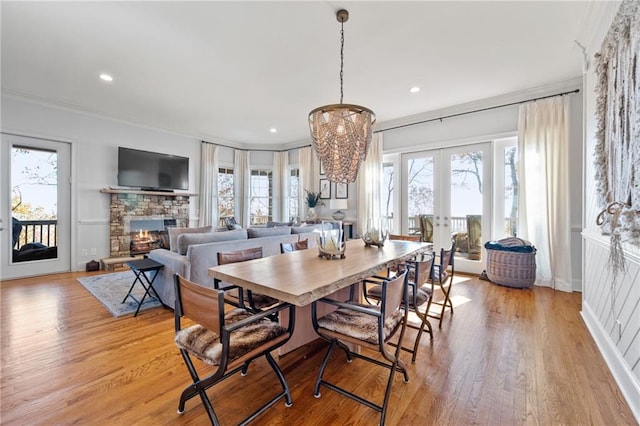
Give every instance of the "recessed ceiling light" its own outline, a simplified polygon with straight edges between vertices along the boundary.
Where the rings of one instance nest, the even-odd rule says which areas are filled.
[[[99,77],[104,81],[108,82],[112,82],[113,81],[113,77],[110,75],[105,73],[101,73]]]
[[[420,87],[414,86],[415,87],[411,87],[409,91],[411,92],[409,93],[418,93],[420,91]]]
[[[275,128],[270,128],[270,132],[272,133],[276,133],[277,131],[277,129]]]

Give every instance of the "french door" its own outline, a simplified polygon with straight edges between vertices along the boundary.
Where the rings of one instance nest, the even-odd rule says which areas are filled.
[[[426,233],[433,243],[435,252],[451,246],[452,241],[456,241],[456,270],[472,273],[480,273],[485,268],[483,244],[491,235],[491,143],[476,144],[406,154],[402,155],[402,188],[406,188],[401,198],[403,216],[402,221],[402,232],[406,234],[417,233]]]
[[[0,152],[1,183],[0,192],[0,280],[70,271],[70,144],[66,143],[6,134],[2,134],[2,146]]]

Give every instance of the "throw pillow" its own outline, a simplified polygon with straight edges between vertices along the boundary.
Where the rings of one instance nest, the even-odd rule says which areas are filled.
[[[211,226],[207,226],[205,227],[193,228],[189,228],[181,227],[183,228],[175,227],[168,227],[169,238],[170,250],[171,251],[178,253],[178,238],[180,234],[187,233],[196,233],[211,232]]]

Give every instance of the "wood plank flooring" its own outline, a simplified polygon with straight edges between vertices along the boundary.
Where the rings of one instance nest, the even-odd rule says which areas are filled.
[[[518,425],[522,424],[605,425],[632,425],[637,424],[579,315],[581,294],[569,294],[542,288],[523,290],[504,288],[476,279],[464,278],[455,283],[452,291],[456,315],[447,316],[440,331],[435,322],[433,342],[424,337],[416,364],[410,364],[410,354],[402,354],[409,367],[410,383],[404,384],[398,374],[395,379],[386,423],[390,425]],[[176,414],[179,395],[190,379],[173,341],[173,312],[159,308],[143,312],[136,317],[115,318],[76,281],[76,277],[97,273],[69,273],[1,282],[1,405],[0,422],[4,425],[76,424],[89,425],[201,425],[209,422],[198,398],[188,401],[184,415]],[[323,387],[319,400],[312,396],[315,377],[326,347],[319,341],[279,359],[292,392],[294,404],[290,409],[279,403],[257,419],[254,425],[338,425],[377,424],[379,414]],[[269,400],[279,385],[264,360],[253,363],[246,378],[239,375],[208,391],[223,425],[235,424],[251,412],[259,402]],[[357,359],[347,365],[343,353],[335,352],[324,376],[366,397],[380,398],[386,382],[385,370]]]

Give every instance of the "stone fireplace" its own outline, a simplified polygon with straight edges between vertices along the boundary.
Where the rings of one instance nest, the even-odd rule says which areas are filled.
[[[167,226],[187,227],[189,220],[189,194],[166,193],[118,190],[101,190],[111,194],[110,211],[110,258],[128,257],[134,254],[141,254],[160,247],[168,248]]]
[[[147,253],[154,249],[163,248],[170,249],[168,231],[168,227],[176,226],[176,220],[172,218],[147,216],[129,216],[124,218],[125,228],[125,233],[128,233],[130,237],[130,254],[133,256]]]

